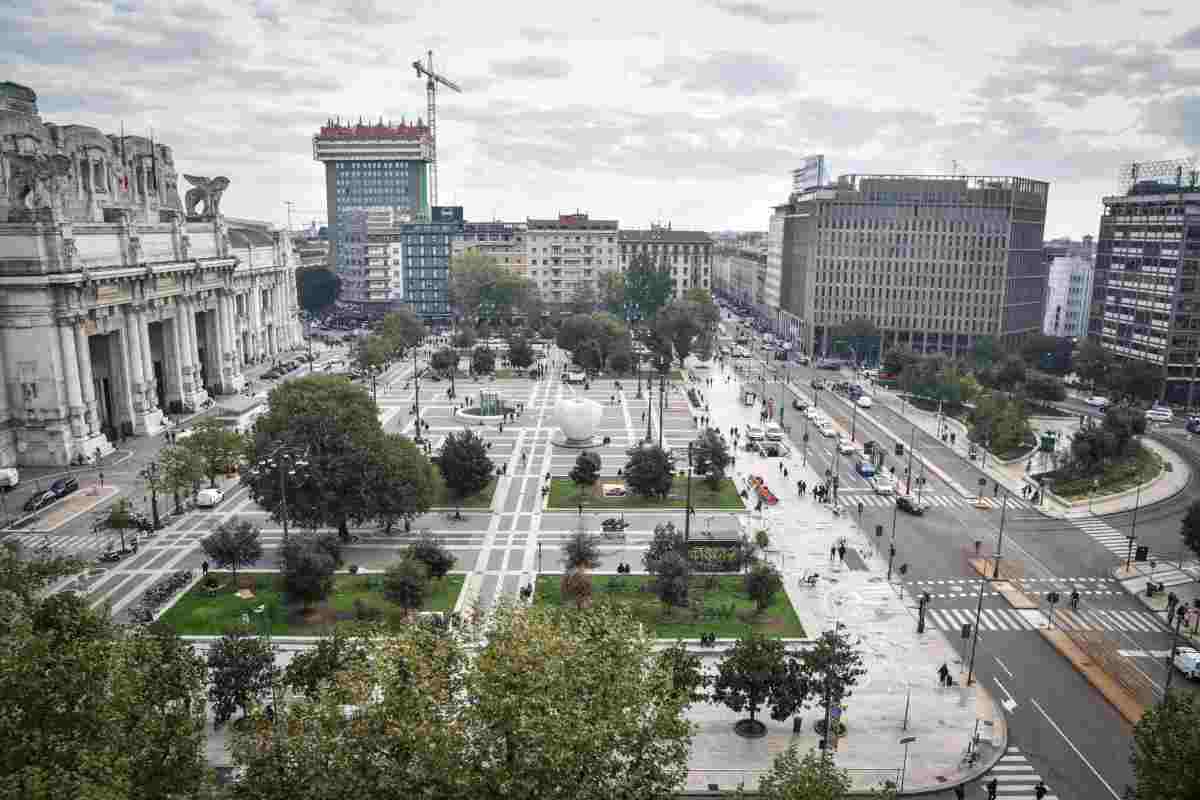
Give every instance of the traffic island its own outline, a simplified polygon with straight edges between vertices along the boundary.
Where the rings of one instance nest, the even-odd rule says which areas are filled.
[[[595,485],[581,492],[579,487],[568,478],[552,478],[546,509],[551,510],[576,510],[581,505],[587,510],[654,510],[686,507],[688,491],[688,479],[676,476],[673,480],[671,489],[666,498],[647,498],[635,495],[629,491],[622,477],[600,477]],[[698,510],[724,510],[740,512],[746,510],[733,479],[722,479],[714,489],[706,479],[693,477],[691,483],[691,506]]]

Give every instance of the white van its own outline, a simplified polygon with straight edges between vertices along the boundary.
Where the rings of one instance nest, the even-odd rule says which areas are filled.
[[[1146,419],[1158,422],[1168,422],[1173,421],[1173,412],[1169,407],[1155,406],[1145,412]]]
[[[208,488],[198,491],[196,499],[196,506],[203,508],[210,508],[219,504],[224,499],[224,494],[220,489],[212,488]]]

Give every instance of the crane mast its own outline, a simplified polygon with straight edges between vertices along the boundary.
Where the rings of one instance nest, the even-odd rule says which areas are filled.
[[[430,157],[429,196],[431,208],[437,204],[437,147],[436,124],[436,90],[439,83],[457,92],[461,92],[461,88],[456,84],[443,76],[435,72],[433,65],[432,51],[430,49],[427,53],[427,61],[423,64],[421,60],[417,60],[412,63],[418,77],[426,77],[427,107],[427,122],[430,132]]]

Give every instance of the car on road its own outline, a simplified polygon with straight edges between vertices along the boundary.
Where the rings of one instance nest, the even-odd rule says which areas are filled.
[[[876,472],[874,464],[870,460],[862,459],[856,463],[856,470],[860,476],[869,480],[875,476]]]
[[[79,486],[78,479],[73,476],[67,476],[56,480],[48,487],[48,491],[54,495],[56,499],[61,498],[78,490]]]
[[[871,408],[873,404],[871,397],[865,394],[861,394],[856,401],[859,407],[865,409]]]
[[[1173,660],[1173,665],[1187,677],[1194,680],[1200,678],[1200,652],[1194,648],[1190,647],[1178,647]]]
[[[755,425],[748,425],[745,430],[747,438],[752,441],[762,440],[765,435],[764,429],[762,427]]]
[[[823,437],[830,438],[836,437],[837,433],[831,422],[827,420],[823,420],[817,423],[817,427],[819,432]]]
[[[763,457],[786,457],[791,450],[782,442],[763,441],[752,445]]]
[[[844,435],[839,435],[837,443],[837,449],[840,454],[847,455],[856,452],[857,448],[854,443],[854,442]]]
[[[917,516],[923,515],[930,507],[929,503],[919,502],[915,496],[905,494],[895,496],[896,505],[898,509]]]
[[[196,506],[203,508],[210,508],[219,504],[224,499],[224,494],[220,489],[212,488],[208,488],[198,491],[196,498]]]
[[[765,425],[764,432],[765,438],[770,441],[778,442],[783,440],[785,436],[785,433],[782,427],[778,423],[770,422]]]
[[[57,499],[54,494],[48,491],[41,491],[34,494],[24,503],[23,510],[27,513],[31,513],[39,510],[52,503]]]
[[[1189,418],[1186,424],[1186,430],[1190,433],[1200,433],[1200,417],[1193,416]]]
[[[813,378],[811,381],[811,385],[813,389],[820,390],[824,389],[826,384],[824,380],[820,378]]]
[[[1103,410],[1111,403],[1107,398],[1100,396],[1091,396],[1086,399],[1085,403],[1090,406]]]
[[[798,397],[793,397],[792,404],[793,409],[803,412],[807,410],[809,406],[803,398],[796,396]]]
[[[823,414],[819,409],[814,406],[810,406],[803,412],[805,417],[811,421],[815,422],[823,418]]]
[[[885,495],[891,495],[895,493],[896,485],[894,480],[888,476],[882,474],[878,474],[871,483],[876,494]]]
[[[1146,419],[1158,422],[1168,422],[1172,421],[1174,417],[1173,412],[1170,408],[1161,406],[1155,406],[1145,412]]]

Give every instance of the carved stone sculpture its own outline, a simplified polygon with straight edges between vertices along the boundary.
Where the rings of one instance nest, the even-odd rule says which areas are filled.
[[[56,196],[61,190],[61,179],[70,177],[71,171],[71,159],[62,155],[24,154],[6,153],[13,170],[13,179],[10,189],[10,199],[14,201],[9,221],[17,222],[55,216]]]
[[[229,179],[223,176],[212,178],[188,175],[183,176],[194,188],[188,190],[185,196],[185,203],[186,213],[189,218],[208,219],[215,219],[219,213],[219,204],[221,196],[230,183]],[[196,208],[200,203],[204,203],[202,213],[196,214]]]

